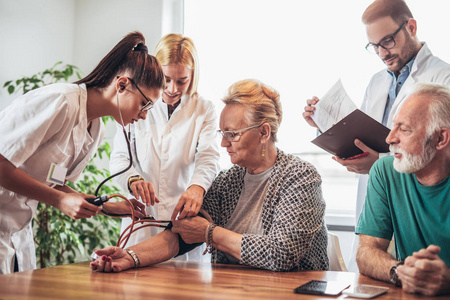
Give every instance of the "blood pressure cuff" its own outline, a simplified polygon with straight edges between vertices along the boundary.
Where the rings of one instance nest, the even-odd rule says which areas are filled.
[[[180,256],[190,251],[203,244],[204,243],[197,243],[189,244],[184,241],[181,237],[181,235],[178,235],[179,245],[179,250],[178,254],[174,257],[176,257]],[[167,225],[166,230],[171,230],[171,229],[173,226],[172,222],[171,222]],[[207,219],[207,217],[201,213],[199,212],[197,216]]]

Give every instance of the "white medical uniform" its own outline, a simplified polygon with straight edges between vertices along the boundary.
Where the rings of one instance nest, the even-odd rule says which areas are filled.
[[[131,126],[131,140],[133,160],[133,167],[123,174],[116,177],[117,182],[123,190],[128,191],[127,185],[129,176],[140,175],[147,181],[152,183],[157,197],[162,202],[146,208],[147,213],[160,220],[169,220],[176,205],[182,193],[192,185],[199,185],[207,191],[219,170],[219,154],[217,134],[218,124],[217,114],[213,103],[195,95],[191,97],[185,95],[169,119],[168,114],[168,105],[161,100],[157,101],[154,107],[148,112],[147,119]],[[126,168],[129,164],[129,155],[121,126],[117,130],[114,140],[114,147],[111,155],[110,164],[111,173],[116,173]],[[148,227],[133,233],[126,246],[130,246],[140,242],[162,231],[162,229],[154,227]],[[202,249],[198,247],[179,259],[200,261],[205,260],[201,255]],[[122,232],[132,221],[128,218],[122,220]]]
[[[445,85],[450,87],[450,65],[438,58],[434,56],[424,42],[420,51],[419,51],[413,64],[409,75],[399,92],[392,106],[387,123],[387,128],[392,128],[393,122],[393,118],[403,102],[412,91],[416,83],[432,83]],[[365,96],[361,108],[362,111],[381,123],[382,121],[389,90],[392,80],[392,76],[384,69],[373,76],[366,90]],[[356,222],[357,224],[366,196],[369,175],[359,175],[358,189],[356,207]],[[353,258],[356,252],[356,247],[354,244],[352,257],[350,260],[349,271],[357,271],[356,263]]]
[[[68,169],[66,179],[74,182],[94,155],[103,136],[104,130],[103,122],[99,119],[93,119],[89,134],[87,128],[87,116],[86,109],[87,93],[85,85],[60,83],[50,85],[31,91],[15,100],[0,113],[0,153],[13,164],[41,183],[53,187],[54,184],[46,182],[48,172],[52,162]],[[17,258],[19,271],[30,270],[36,268],[36,260],[31,221],[37,207],[38,201],[20,195],[0,187],[0,273],[9,273],[14,271],[14,254]]]

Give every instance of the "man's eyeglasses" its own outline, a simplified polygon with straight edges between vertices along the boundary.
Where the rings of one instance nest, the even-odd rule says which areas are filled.
[[[255,125],[249,127],[233,131],[226,131],[218,130],[217,132],[221,134],[223,138],[230,142],[238,142],[243,132],[248,130],[260,127],[262,125]]]
[[[154,102],[150,99],[148,99],[145,95],[140,89],[137,84],[136,84],[132,78],[127,77],[128,81],[129,79],[130,81],[135,88],[139,91],[146,101],[146,102],[141,109],[141,112],[150,110],[153,106]],[[117,76],[118,79],[121,76]]]
[[[380,47],[386,50],[392,49],[396,45],[395,38],[395,37],[402,29],[408,22],[409,21],[405,21],[393,34],[384,38],[378,43],[377,44],[373,43],[368,43],[365,48],[369,52],[373,54],[378,54],[379,50],[379,46]]]

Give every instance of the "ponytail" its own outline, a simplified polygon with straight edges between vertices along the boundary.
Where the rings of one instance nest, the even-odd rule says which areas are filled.
[[[160,65],[154,56],[148,54],[148,50],[145,44],[145,39],[142,33],[136,31],[128,34],[103,58],[90,74],[80,80],[75,82],[77,84],[85,84],[89,88],[94,87],[103,88],[109,85],[113,78],[118,75],[122,75],[127,71],[130,77],[134,80],[136,84],[144,86],[148,88],[164,88],[164,75]]]

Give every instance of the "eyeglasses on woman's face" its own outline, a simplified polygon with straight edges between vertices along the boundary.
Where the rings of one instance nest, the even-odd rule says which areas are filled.
[[[150,99],[148,99],[145,95],[140,89],[137,84],[136,84],[132,78],[127,77],[135,88],[139,91],[146,101],[147,102],[143,103],[143,107],[141,108],[141,112],[144,112],[150,110],[152,107],[153,109],[154,102]]]
[[[258,128],[262,125],[255,125],[249,127],[233,131],[228,131],[218,130],[217,132],[221,134],[223,139],[224,138],[230,142],[235,142],[239,141],[241,136],[245,131],[250,130],[256,128]]]
[[[155,102],[145,96],[145,95],[138,86],[132,78],[128,77],[127,78],[136,89],[138,90],[145,100],[142,104],[141,112],[144,112],[149,110],[152,108],[153,108],[154,103]],[[120,78],[120,76],[115,77],[118,78]]]

